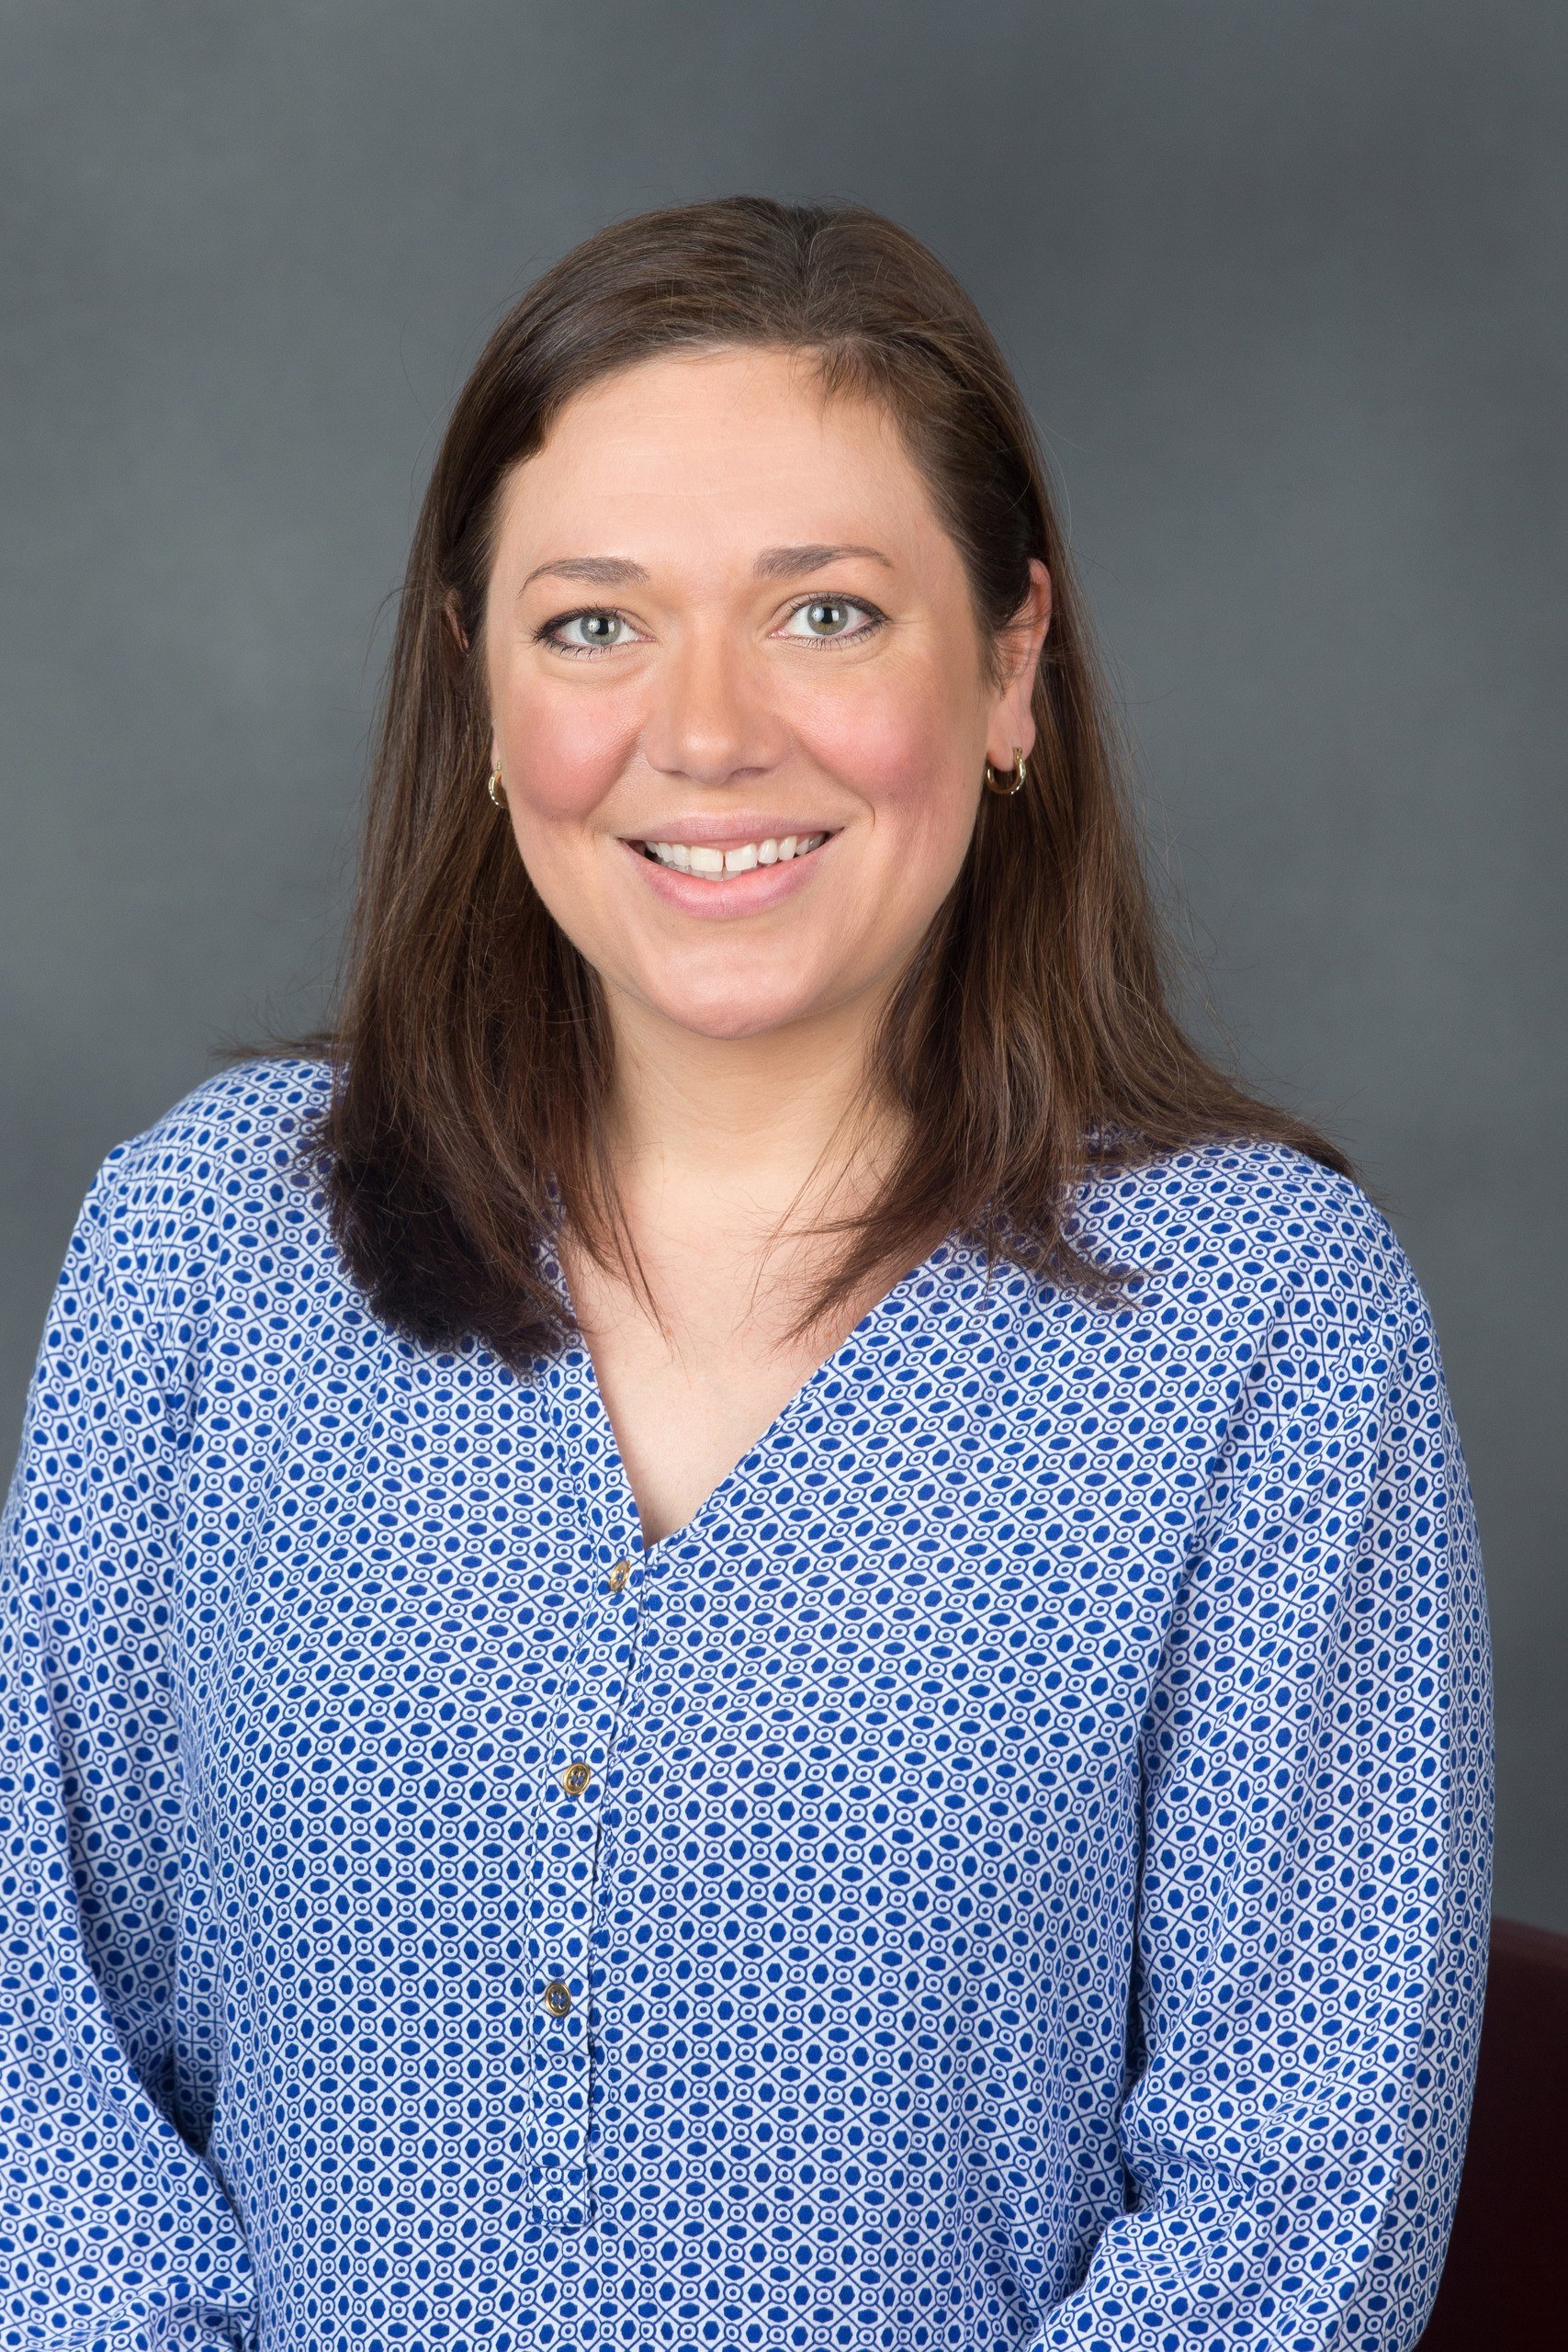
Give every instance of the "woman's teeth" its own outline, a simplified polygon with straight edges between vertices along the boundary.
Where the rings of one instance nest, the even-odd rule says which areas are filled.
[[[778,840],[771,838],[724,851],[709,847],[675,842],[646,842],[641,844],[644,854],[671,869],[705,878],[718,878],[805,855],[819,847],[828,837],[825,831],[802,836],[789,835]]]

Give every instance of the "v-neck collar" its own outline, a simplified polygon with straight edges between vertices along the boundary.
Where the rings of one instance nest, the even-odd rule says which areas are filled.
[[[612,1518],[624,1521],[644,1558],[703,1542],[709,1521],[723,1520],[768,1459],[783,1450],[819,1394],[838,1376],[849,1373],[879,1329],[900,1312],[923,1283],[937,1280],[959,1252],[952,1238],[944,1238],[920,1261],[907,1271],[865,1313],[834,1350],[812,1370],[764,1429],[711,1489],[682,1525],[649,1544],[641,1533],[641,1516],[588,1345],[580,1335],[570,1339],[553,1361],[552,1368],[560,1377],[572,1376],[575,1408],[581,1418],[581,1436],[593,1438],[604,1490],[601,1501]],[[541,1269],[569,1312],[574,1314],[569,1286],[553,1237],[547,1234],[540,1240]]]

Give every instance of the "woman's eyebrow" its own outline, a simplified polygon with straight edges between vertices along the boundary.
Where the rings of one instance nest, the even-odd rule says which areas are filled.
[[[812,543],[765,548],[758,556],[754,569],[757,578],[773,580],[795,577],[844,558],[859,557],[893,569],[891,558],[873,547],[849,543]],[[553,576],[604,588],[647,583],[649,575],[644,567],[630,559],[592,556],[555,558],[535,568],[523,582],[524,589],[541,577]]]
[[[605,587],[645,583],[649,576],[643,567],[631,560],[608,557],[583,556],[553,560],[537,567],[529,573],[523,583],[525,588],[541,577],[550,575]]]
[[[755,575],[765,580],[787,578],[820,568],[827,563],[848,557],[864,558],[892,570],[892,560],[874,547],[847,544],[810,544],[766,548],[757,557]]]

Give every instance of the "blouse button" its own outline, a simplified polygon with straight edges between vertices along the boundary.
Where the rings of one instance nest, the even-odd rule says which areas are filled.
[[[551,2017],[563,2018],[570,2015],[572,2007],[572,1997],[569,1987],[564,1981],[558,1979],[547,1984],[543,1996],[544,2006]]]
[[[592,1777],[592,1766],[584,1760],[575,1760],[569,1764],[562,1774],[562,1784],[567,1794],[573,1797],[581,1795],[589,1786]]]
[[[613,1565],[607,1573],[606,1581],[609,1591],[617,1596],[625,1589],[631,1573],[631,1562],[623,1558]]]

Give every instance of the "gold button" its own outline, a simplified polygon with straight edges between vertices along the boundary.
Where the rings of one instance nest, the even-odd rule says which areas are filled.
[[[558,2018],[563,2018],[570,2015],[572,2007],[572,1997],[569,1987],[563,1980],[556,1979],[546,1986],[543,1996],[544,2005],[550,2015]]]
[[[614,1564],[608,1572],[606,1580],[610,1593],[618,1595],[624,1590],[631,1574],[631,1562],[626,1558]]]
[[[569,1795],[574,1797],[581,1795],[589,1786],[592,1777],[592,1767],[586,1760],[573,1760],[565,1770],[562,1775],[562,1785]]]

